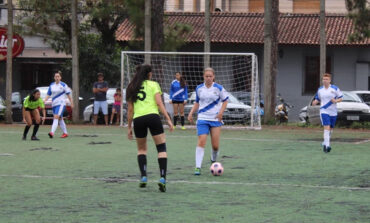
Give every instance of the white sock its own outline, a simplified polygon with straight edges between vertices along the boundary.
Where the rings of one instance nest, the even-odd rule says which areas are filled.
[[[217,158],[219,154],[219,149],[217,150],[213,150],[212,148],[211,155],[211,160],[215,162],[216,162]]]
[[[58,125],[58,119],[53,119],[53,123],[52,126],[51,131],[53,134],[56,130]]]
[[[63,132],[63,133],[68,134],[66,127],[66,125],[63,119],[61,119],[60,121],[59,119],[59,124]]]
[[[201,168],[202,163],[204,155],[204,148],[200,147],[197,146],[196,149],[196,168]]]
[[[327,147],[331,146],[330,145],[330,130],[324,130],[324,145]]]

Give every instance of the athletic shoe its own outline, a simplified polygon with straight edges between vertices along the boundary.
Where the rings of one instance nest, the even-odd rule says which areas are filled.
[[[140,181],[139,186],[141,188],[142,188],[146,187],[147,183],[147,177],[145,176],[143,176]]]
[[[183,130],[187,129],[183,126],[180,128]]]
[[[217,161],[213,161],[211,158],[210,160],[211,164],[215,163]]]
[[[330,146],[326,148],[328,154],[331,150],[331,147]]]
[[[199,168],[195,168],[194,176],[195,175],[200,175],[201,173],[201,169]]]
[[[49,132],[48,134],[50,138],[53,138],[54,134],[55,133]]]
[[[158,183],[159,189],[161,192],[166,192],[166,181],[163,177],[161,178],[160,179]]]
[[[61,137],[62,138],[67,138],[68,136],[68,134],[64,133],[63,133]]]
[[[323,148],[323,152],[326,153],[327,153],[327,148],[324,144]]]
[[[39,141],[40,139],[39,140],[36,136],[32,136],[31,139],[31,140],[35,141]]]
[[[22,140],[26,140],[26,136],[24,136],[23,135]]]

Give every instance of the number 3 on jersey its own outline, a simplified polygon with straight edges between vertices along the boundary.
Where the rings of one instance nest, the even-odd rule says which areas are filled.
[[[144,86],[143,85],[140,89],[140,91],[138,93],[138,99],[142,101],[144,101],[146,97],[146,93],[142,90],[144,90]]]

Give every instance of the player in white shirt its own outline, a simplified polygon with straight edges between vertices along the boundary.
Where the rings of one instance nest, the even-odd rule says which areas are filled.
[[[63,132],[61,138],[65,138],[68,137],[68,134],[65,123],[63,119],[63,114],[66,108],[66,96],[67,96],[70,102],[71,106],[72,109],[73,107],[73,102],[72,98],[70,94],[71,92],[69,87],[63,82],[61,82],[61,72],[59,71],[55,73],[54,78],[55,82],[51,83],[48,90],[47,95],[43,102],[46,102],[51,96],[52,100],[52,104],[53,116],[54,116],[52,125],[51,130],[48,134],[50,138],[53,138],[54,134],[59,122],[59,124]]]
[[[331,151],[330,142],[330,138],[337,119],[337,103],[341,102],[343,98],[343,94],[337,86],[331,84],[331,75],[327,73],[323,75],[322,81],[323,85],[320,87],[312,103],[313,106],[320,103],[320,116],[322,124],[324,127],[324,135],[323,150],[326,154]]]
[[[197,129],[198,141],[196,149],[196,162],[195,175],[200,175],[200,172],[204,154],[204,150],[209,132],[211,135],[212,152],[211,153],[211,162],[216,162],[217,157],[219,153],[219,139],[221,131],[223,113],[226,108],[228,101],[228,94],[221,84],[220,85],[214,82],[215,75],[215,71],[211,68],[206,68],[204,71],[204,83],[197,86],[196,91],[196,101],[190,112],[188,116],[188,119],[192,124],[193,120],[193,113],[198,110]]]

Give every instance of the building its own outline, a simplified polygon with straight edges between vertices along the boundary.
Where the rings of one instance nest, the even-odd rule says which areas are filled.
[[[277,82],[277,93],[280,93],[285,100],[294,106],[290,114],[290,120],[297,120],[299,111],[303,107],[307,105],[320,84],[319,63],[319,14],[295,14],[285,13],[280,15],[279,26],[279,52]],[[333,82],[343,90],[370,90],[370,39],[354,43],[349,43],[347,38],[353,29],[352,21],[342,14],[328,14],[326,18],[327,44],[327,70],[333,74]],[[263,14],[257,13],[235,13],[224,12],[220,13],[212,13],[211,20],[211,52],[254,52],[258,56],[260,75],[260,81],[263,74],[263,33],[264,27]],[[167,12],[167,24],[182,23],[188,24],[193,27],[192,32],[185,36],[186,46],[178,51],[202,51],[204,39],[204,13],[182,12]],[[124,44],[133,39],[133,26],[127,19],[121,25],[116,34],[117,40]],[[263,85],[261,82],[261,90]]]

